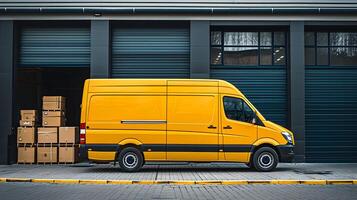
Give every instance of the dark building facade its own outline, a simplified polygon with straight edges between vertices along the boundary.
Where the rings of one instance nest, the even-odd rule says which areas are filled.
[[[19,109],[40,108],[42,95],[65,95],[69,100],[67,115],[69,125],[78,125],[83,81],[87,78],[208,78],[227,80],[236,86],[250,99],[266,118],[290,129],[295,133],[297,162],[357,162],[357,3],[353,0],[318,0],[314,2],[306,0],[242,0],[198,1],[194,0],[168,1],[159,0],[147,1],[129,0],[125,1],[111,0],[103,1],[91,0],[27,1],[15,0],[11,1],[0,0],[0,89],[1,93],[0,110],[0,164],[13,163],[16,159],[16,130],[19,118]]]

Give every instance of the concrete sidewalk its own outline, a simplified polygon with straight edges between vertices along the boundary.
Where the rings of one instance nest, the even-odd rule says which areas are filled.
[[[274,180],[278,179],[299,180],[315,180],[352,179],[357,179],[357,164],[316,164],[308,163],[286,164],[280,164],[275,171],[266,173],[258,172],[248,169],[245,165],[239,164],[224,164],[220,163],[208,164],[171,164],[159,165],[152,163],[145,165],[141,172],[131,173],[122,172],[118,166],[106,165],[92,165],[86,164],[64,165],[4,165],[0,166],[0,178],[7,178],[58,179],[86,179],[97,180],[101,179],[122,180],[190,180],[194,181],[207,180]]]

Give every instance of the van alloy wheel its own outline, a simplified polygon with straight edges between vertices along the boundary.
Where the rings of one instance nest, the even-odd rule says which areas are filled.
[[[263,148],[259,148],[254,154],[252,159],[253,165],[253,166],[257,171],[266,172],[271,171],[275,169],[278,163],[278,155],[274,149],[270,147],[261,147]]]
[[[135,168],[138,162],[138,160],[137,156],[133,153],[131,152],[129,152],[125,154],[123,159],[124,159],[123,165],[124,163],[125,167],[130,168]]]
[[[259,165],[263,168],[268,168],[272,166],[274,162],[274,158],[272,154],[268,152],[263,152],[265,153],[260,154],[258,159]]]
[[[143,165],[144,160],[143,155],[137,148],[132,147],[128,147],[119,152],[118,161],[121,169],[124,171],[130,172],[134,172],[140,170]]]

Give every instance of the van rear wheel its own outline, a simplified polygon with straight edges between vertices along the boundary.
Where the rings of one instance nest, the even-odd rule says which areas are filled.
[[[143,161],[144,161],[142,153],[137,149],[133,147],[127,147],[120,152],[118,158],[118,162],[122,170],[128,172],[135,172],[140,170],[143,165]]]
[[[258,171],[263,172],[267,172],[271,171],[275,169],[278,163],[278,155],[274,149],[270,147],[262,147],[255,152],[252,159],[253,167]]]

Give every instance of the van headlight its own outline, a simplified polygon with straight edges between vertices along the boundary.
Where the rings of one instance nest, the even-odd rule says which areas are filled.
[[[288,143],[289,144],[293,144],[293,140],[291,135],[287,132],[284,131],[281,133]]]

